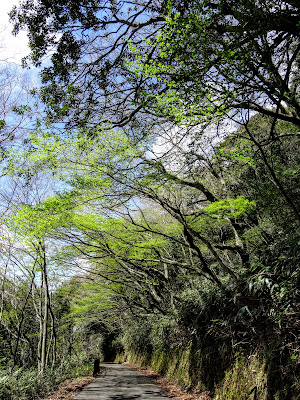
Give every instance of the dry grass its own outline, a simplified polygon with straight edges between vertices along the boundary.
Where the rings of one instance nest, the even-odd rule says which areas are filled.
[[[68,379],[63,382],[62,383],[57,391],[53,392],[52,394],[42,400],[69,400],[74,398],[77,394],[80,391],[87,385],[92,382],[95,378],[88,376],[90,377],[84,377],[73,379]]]

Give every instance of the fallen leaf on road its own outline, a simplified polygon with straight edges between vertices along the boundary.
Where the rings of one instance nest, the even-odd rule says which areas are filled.
[[[52,394],[42,400],[70,400],[74,398],[78,392],[82,390],[85,386],[92,382],[92,381],[96,378],[88,376],[90,377],[84,377],[73,379],[68,379],[63,382],[62,383],[57,391],[53,392]]]

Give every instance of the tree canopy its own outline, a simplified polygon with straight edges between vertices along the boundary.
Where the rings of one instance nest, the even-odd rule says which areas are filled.
[[[191,2],[106,2],[82,1],[74,2],[28,1],[11,12],[11,17],[15,24],[15,33],[24,28],[28,29],[31,51],[27,61],[39,65],[51,49],[51,64],[43,69],[42,80],[44,84],[42,96],[48,107],[48,112],[72,123],[93,123],[110,122],[119,126],[141,117],[149,120],[149,115],[179,121],[192,117],[205,117],[209,119],[227,114],[240,120],[246,117],[245,111],[254,111],[299,124],[299,108],[297,67],[299,60],[299,3],[283,1],[262,1],[254,3],[247,0],[214,2],[206,0]]]
[[[0,333],[0,358],[9,359],[9,377],[17,367],[29,368],[26,356],[42,376],[64,364],[71,368],[101,354],[106,361],[125,354],[162,360],[162,371],[174,354],[188,354],[190,385],[201,386],[225,400],[231,399],[226,383],[232,367],[239,369],[244,356],[247,372],[252,365],[250,359],[255,353],[265,375],[260,383],[257,374],[244,385],[244,394],[234,393],[235,398],[248,398],[253,393],[263,399],[290,399],[299,392],[296,380],[298,352],[299,292],[299,109],[299,2],[263,0],[136,1],[82,0],[78,1],[26,0],[10,11],[15,33],[24,28],[28,31],[31,52],[23,64],[41,67],[41,87],[38,93],[45,107],[45,113],[11,146],[6,146],[2,169],[10,195],[1,197],[2,214]],[[32,110],[17,104],[13,111],[22,119]],[[5,395],[12,392],[7,383]],[[207,358],[213,353],[214,365]]]

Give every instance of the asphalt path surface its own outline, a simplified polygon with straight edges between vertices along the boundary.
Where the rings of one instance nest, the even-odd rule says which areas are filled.
[[[101,363],[101,373],[92,383],[88,385],[76,396],[74,400],[167,400],[168,398],[162,392],[158,386],[154,384],[150,378],[135,370],[121,364],[105,363]]]

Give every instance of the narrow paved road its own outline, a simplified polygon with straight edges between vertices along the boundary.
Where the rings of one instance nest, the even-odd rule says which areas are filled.
[[[101,363],[101,367],[104,367],[104,371],[90,384],[83,389],[81,393],[76,396],[74,400],[139,400],[164,400],[168,399],[154,383],[152,383],[151,379],[139,372],[120,364]]]

